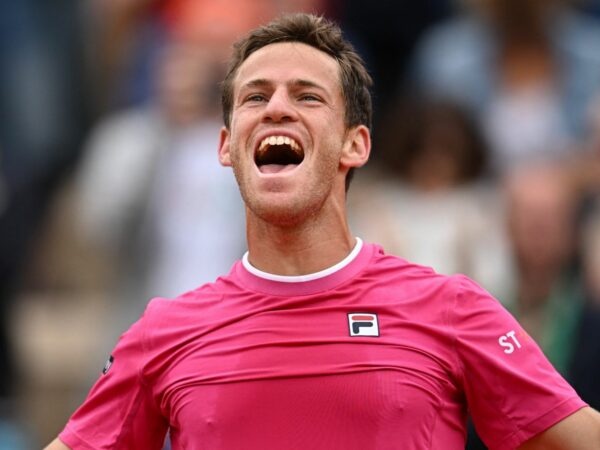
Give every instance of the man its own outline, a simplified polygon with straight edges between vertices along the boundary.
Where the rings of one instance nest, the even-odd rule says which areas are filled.
[[[246,205],[248,252],[227,276],[172,300],[154,299],[141,319],[123,335],[97,384],[49,449],[160,449],[168,429],[173,449],[313,449],[463,449],[467,409],[491,448],[591,449],[600,446],[600,420],[554,370],[520,327],[491,297],[464,277],[442,277],[430,270],[384,254],[380,248],[353,238],[346,223],[345,194],[350,171],[366,163],[370,150],[370,80],[361,61],[333,24],[310,15],[290,15],[256,30],[238,44],[223,89],[225,127],[221,131],[219,158],[223,165],[232,167]]]

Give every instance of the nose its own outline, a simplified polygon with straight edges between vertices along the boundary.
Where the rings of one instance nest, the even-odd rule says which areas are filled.
[[[283,122],[296,120],[296,111],[288,94],[284,89],[278,89],[271,95],[263,113],[263,120],[270,122]]]

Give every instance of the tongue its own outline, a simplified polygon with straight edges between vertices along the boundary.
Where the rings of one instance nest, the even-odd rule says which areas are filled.
[[[269,174],[280,173],[290,171],[297,167],[297,165],[293,164],[284,165],[278,164],[267,164],[259,167],[260,172],[264,174]]]

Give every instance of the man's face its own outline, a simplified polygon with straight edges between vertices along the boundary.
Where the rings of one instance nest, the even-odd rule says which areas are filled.
[[[252,213],[266,221],[283,225],[292,224],[319,211],[335,191],[343,190],[346,167],[344,154],[350,152],[356,141],[355,132],[346,129],[344,122],[345,104],[342,96],[338,63],[328,55],[310,46],[300,43],[278,43],[266,46],[253,53],[240,67],[234,81],[233,105],[230,129],[222,129],[219,155],[222,165],[232,166],[246,204]]]

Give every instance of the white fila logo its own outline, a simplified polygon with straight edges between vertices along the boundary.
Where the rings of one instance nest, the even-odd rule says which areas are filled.
[[[379,336],[379,331],[377,315],[370,313],[349,313],[348,316],[350,336]]]

